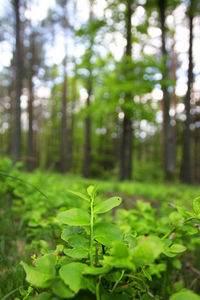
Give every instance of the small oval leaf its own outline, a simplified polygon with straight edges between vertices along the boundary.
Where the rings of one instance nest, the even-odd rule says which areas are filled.
[[[94,207],[94,211],[97,215],[98,214],[104,213],[110,210],[115,207],[119,206],[121,204],[122,200],[120,197],[114,197],[110,198],[106,200],[96,204],[96,206]]]
[[[186,249],[186,247],[180,244],[173,244],[169,249],[171,252],[176,253],[181,253],[185,251]]]
[[[88,250],[83,248],[76,248],[72,249],[65,249],[64,252],[66,255],[75,259],[80,259],[87,258],[88,256]]]
[[[62,212],[58,214],[57,218],[62,224],[66,224],[72,226],[88,226],[90,223],[90,215],[85,211],[81,209],[77,208],[72,208],[72,209]]]

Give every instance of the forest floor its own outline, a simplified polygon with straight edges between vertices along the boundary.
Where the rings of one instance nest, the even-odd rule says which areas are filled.
[[[32,253],[31,246],[37,248],[39,242],[49,238],[47,233],[44,234],[45,229],[46,215],[50,216],[54,219],[57,210],[63,207],[75,207],[82,200],[69,193],[69,189],[81,193],[85,193],[88,186],[92,184],[97,186],[98,197],[103,199],[115,196],[120,196],[123,200],[120,208],[129,209],[135,208],[136,202],[141,199],[145,202],[149,202],[159,216],[173,210],[168,204],[169,202],[175,205],[182,205],[187,208],[191,208],[192,200],[200,195],[200,187],[196,186],[190,186],[179,184],[168,184],[136,182],[129,182],[107,181],[92,179],[85,179],[75,175],[64,175],[53,173],[44,173],[37,171],[31,174],[23,173],[19,173],[16,175],[29,184],[9,178],[5,179],[2,183],[2,187],[8,186],[7,190],[0,195],[0,275],[0,297],[5,295],[23,285],[25,275],[23,270],[19,263],[28,259]],[[28,228],[34,228],[38,239],[37,241],[32,242],[35,233],[31,232]],[[47,196],[45,197],[39,192],[34,187],[38,189]],[[1,299],[15,299],[11,297]]]

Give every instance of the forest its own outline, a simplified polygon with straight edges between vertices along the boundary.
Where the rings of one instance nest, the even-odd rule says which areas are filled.
[[[200,300],[200,59],[200,0],[0,0],[0,187],[0,299],[5,300],[59,300],[63,299],[92,300]]]

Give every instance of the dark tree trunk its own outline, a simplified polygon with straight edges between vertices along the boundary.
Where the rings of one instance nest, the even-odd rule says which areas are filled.
[[[73,161],[74,145],[74,141],[75,123],[75,115],[76,97],[76,79],[74,76],[72,84],[72,96],[71,119],[71,131],[69,147],[69,169],[72,169],[73,167]]]
[[[68,171],[68,151],[67,122],[67,73],[66,69],[67,65],[67,41],[66,36],[68,24],[67,26],[67,0],[63,0],[62,2],[63,12],[63,18],[62,23],[65,40],[65,56],[63,62],[63,91],[62,98],[61,119],[61,132],[60,153],[60,171],[64,173]]]
[[[90,177],[91,173],[91,119],[89,111],[88,114],[85,120],[85,140],[84,149],[83,168],[83,176],[86,177]],[[90,70],[90,74],[88,80],[88,87],[87,91],[88,95],[87,100],[87,108],[89,109],[91,103],[92,87],[92,79],[91,77],[92,75]]]
[[[184,123],[183,136],[183,146],[182,159],[181,172],[180,176],[182,181],[186,183],[191,183],[191,130],[190,132],[191,117],[190,113],[191,103],[190,104],[192,90],[193,76],[193,53],[192,55],[193,47],[193,13],[192,0],[191,0],[190,4],[189,13],[189,33],[190,31],[189,40],[189,57],[188,78],[188,87],[184,103],[185,103],[185,107],[186,119]]]
[[[61,119],[61,134],[60,153],[60,169],[63,173],[68,171],[68,155],[67,150],[68,152],[67,145],[67,83],[66,64],[67,60],[65,56],[63,64],[64,71],[63,84],[62,107],[61,114],[62,112]]]
[[[124,117],[122,127],[122,138],[121,142],[120,161],[120,180],[122,181],[128,179],[126,180],[131,180],[132,174],[132,168],[133,142],[132,138],[133,138],[132,122],[131,109],[129,108],[125,108],[124,111]],[[131,57],[132,53],[132,43],[131,39],[132,35],[131,30],[132,25],[131,27],[132,7],[131,9],[132,2],[131,0],[127,0],[126,21],[126,53],[125,53],[127,57]],[[125,103],[131,102],[131,95],[126,93],[125,98]]]
[[[165,174],[165,178],[168,180],[173,178],[175,174],[174,154],[173,139],[173,132],[170,123],[170,117],[169,113],[170,107],[170,96],[168,92],[167,88],[165,84],[162,85],[163,97],[163,165]],[[165,64],[165,69],[162,73],[163,79],[166,79],[168,74],[168,70],[166,62],[167,57],[166,42],[166,36],[165,17],[167,0],[158,0],[158,5],[160,17],[161,34],[162,44],[161,50],[162,52],[162,57]]]
[[[20,27],[21,29],[20,14],[20,0],[14,0],[13,4],[14,4],[15,17],[16,25],[16,38],[16,44],[15,59],[16,81],[16,89],[15,87],[16,92],[13,110],[13,120],[14,118],[13,127],[13,161],[15,162],[20,161],[21,157],[21,112],[20,101],[22,86],[22,63],[21,48]]]
[[[88,110],[87,115],[87,116],[85,120],[85,132],[84,151],[83,161],[82,172],[83,176],[87,178],[91,176],[91,166],[92,162],[91,149],[91,118],[90,113]],[[89,109],[91,104],[91,99],[93,86],[92,77],[92,66],[90,62],[92,57],[93,51],[92,47],[94,43],[94,38],[92,35],[90,38],[90,49],[89,47],[90,55],[89,64],[88,69],[89,73],[87,85],[87,91],[88,95],[87,100],[87,109]],[[90,0],[90,8],[89,21],[91,22],[93,19],[93,12],[92,8],[94,0]]]
[[[35,49],[35,43],[34,38],[35,40],[34,33],[32,33],[31,37],[31,41],[30,50],[32,54],[29,64],[29,72],[28,76],[29,76],[28,80],[29,92],[28,113],[28,125],[29,123],[28,131],[27,150],[27,167],[29,171],[32,171],[34,169],[35,163],[34,151],[33,134],[33,109],[34,93],[33,88],[34,90],[33,84],[33,80],[34,72],[33,67],[34,69]]]
[[[174,175],[176,168],[177,164],[176,160],[177,152],[177,140],[178,134],[177,117],[176,112],[178,101],[176,93],[176,89],[174,85],[173,90],[172,98],[174,109],[174,120],[173,118],[174,123],[172,129],[172,162],[174,166],[173,171],[172,169]],[[176,73],[178,64],[177,55],[175,51],[175,37],[173,37],[172,54],[172,77],[176,85],[177,78]]]

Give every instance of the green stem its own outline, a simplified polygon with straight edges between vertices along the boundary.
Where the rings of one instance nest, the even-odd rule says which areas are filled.
[[[101,276],[100,274],[99,279],[96,285],[96,300],[101,300],[100,293],[100,287],[102,275]]]
[[[17,288],[13,290],[6,295],[2,298],[0,299],[2,300],[6,300],[7,299],[13,294],[19,290],[19,288]]]
[[[111,293],[113,293],[119,282],[120,282],[124,275],[125,270],[122,270],[122,272],[120,276],[116,282],[115,283],[111,291]]]
[[[90,263],[92,266],[93,262],[93,245],[94,235],[93,231],[94,221],[94,199],[95,198],[91,197],[90,210],[90,215],[91,213],[90,220]]]
[[[167,236],[169,236],[178,229],[176,228],[178,227],[174,227],[162,237],[161,240],[163,240],[167,238],[169,237]]]

